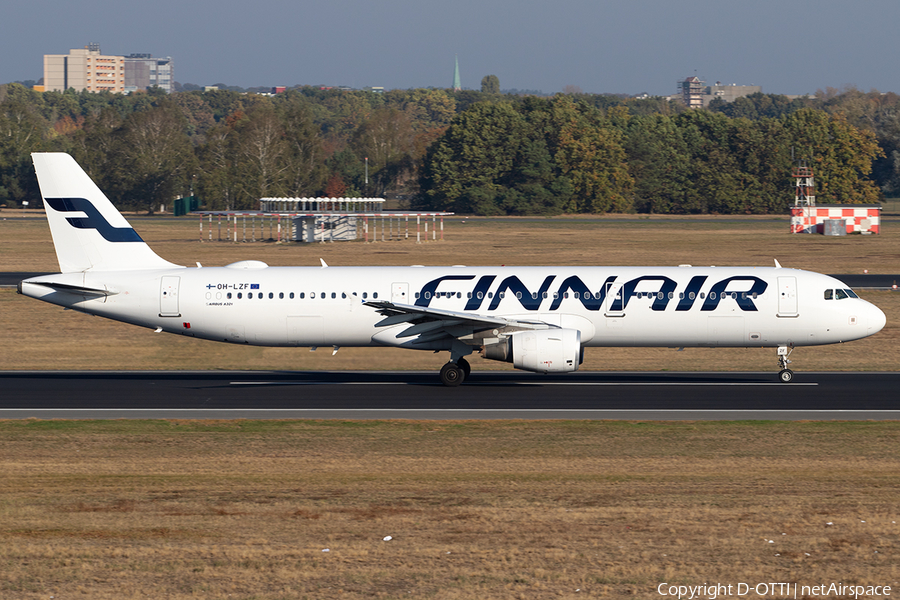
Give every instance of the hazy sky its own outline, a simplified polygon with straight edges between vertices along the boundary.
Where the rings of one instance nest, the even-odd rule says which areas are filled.
[[[42,78],[42,54],[61,54],[97,41],[104,54],[148,53],[173,57],[177,82],[207,85],[220,82],[244,87],[305,84],[380,86],[387,88],[448,87],[452,84],[454,56],[458,56],[463,88],[479,89],[482,76],[497,74],[502,89],[532,89],[554,94],[570,84],[587,92],[668,95],[676,92],[676,81],[695,74],[708,82],[761,86],[766,93],[801,94],[851,84],[862,90],[899,91],[897,57],[900,3],[895,0],[716,0],[456,0],[436,2],[432,0],[330,0],[315,2],[304,0],[155,0],[148,2],[97,0],[63,2],[43,0],[5,1],[2,8],[3,34],[0,39],[0,82]]]

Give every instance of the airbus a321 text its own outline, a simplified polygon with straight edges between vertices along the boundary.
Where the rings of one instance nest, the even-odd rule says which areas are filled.
[[[270,267],[255,259],[218,267],[187,268],[167,262],[153,252],[70,155],[63,153],[34,153],[33,158],[61,273],[24,279],[17,288],[21,294],[76,310],[165,332],[228,343],[268,346],[398,347],[451,353],[439,376],[446,386],[460,385],[470,373],[465,356],[478,351],[487,359],[510,362],[518,369],[543,373],[577,371],[586,347],[776,347],[782,382],[792,381],[788,357],[794,347],[840,343],[870,336],[885,327],[885,314],[836,279],[822,274],[779,267],[757,268],[690,267],[328,267]]]

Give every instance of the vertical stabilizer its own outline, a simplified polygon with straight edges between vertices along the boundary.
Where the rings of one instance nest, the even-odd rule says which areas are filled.
[[[108,271],[173,268],[178,266],[163,259],[155,254],[72,157],[65,153],[33,153],[32,156],[61,272]]]

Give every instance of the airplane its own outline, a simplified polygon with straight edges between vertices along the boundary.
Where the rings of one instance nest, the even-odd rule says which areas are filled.
[[[443,385],[457,387],[471,374],[466,356],[478,351],[486,359],[505,361],[522,370],[543,373],[578,371],[586,347],[775,347],[781,382],[792,382],[789,356],[795,347],[841,343],[874,335],[886,325],[885,314],[837,279],[813,272],[784,268],[775,260],[775,267],[605,267],[554,266],[550,267],[330,267],[323,261],[316,267],[271,267],[259,260],[245,260],[222,267],[183,267],[156,255],[78,164],[67,153],[36,153],[32,156],[61,273],[25,279],[18,284],[18,293],[71,309],[169,333],[232,344],[298,347],[397,347],[450,353],[450,360],[440,370]]]

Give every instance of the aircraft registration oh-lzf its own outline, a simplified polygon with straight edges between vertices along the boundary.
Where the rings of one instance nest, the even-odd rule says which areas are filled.
[[[166,261],[154,253],[70,155],[63,153],[34,153],[33,158],[61,273],[22,280],[17,288],[22,294],[72,309],[165,332],[228,343],[268,346],[399,347],[451,353],[439,376],[446,386],[460,385],[469,374],[468,355],[479,351],[485,358],[512,363],[516,368],[540,373],[577,371],[586,347],[776,347],[782,382],[793,380],[788,358],[794,347],[841,343],[873,335],[885,327],[885,314],[836,279],[822,274],[785,268],[709,267],[328,267],[269,267],[261,261],[242,261],[223,267],[186,268]]]

